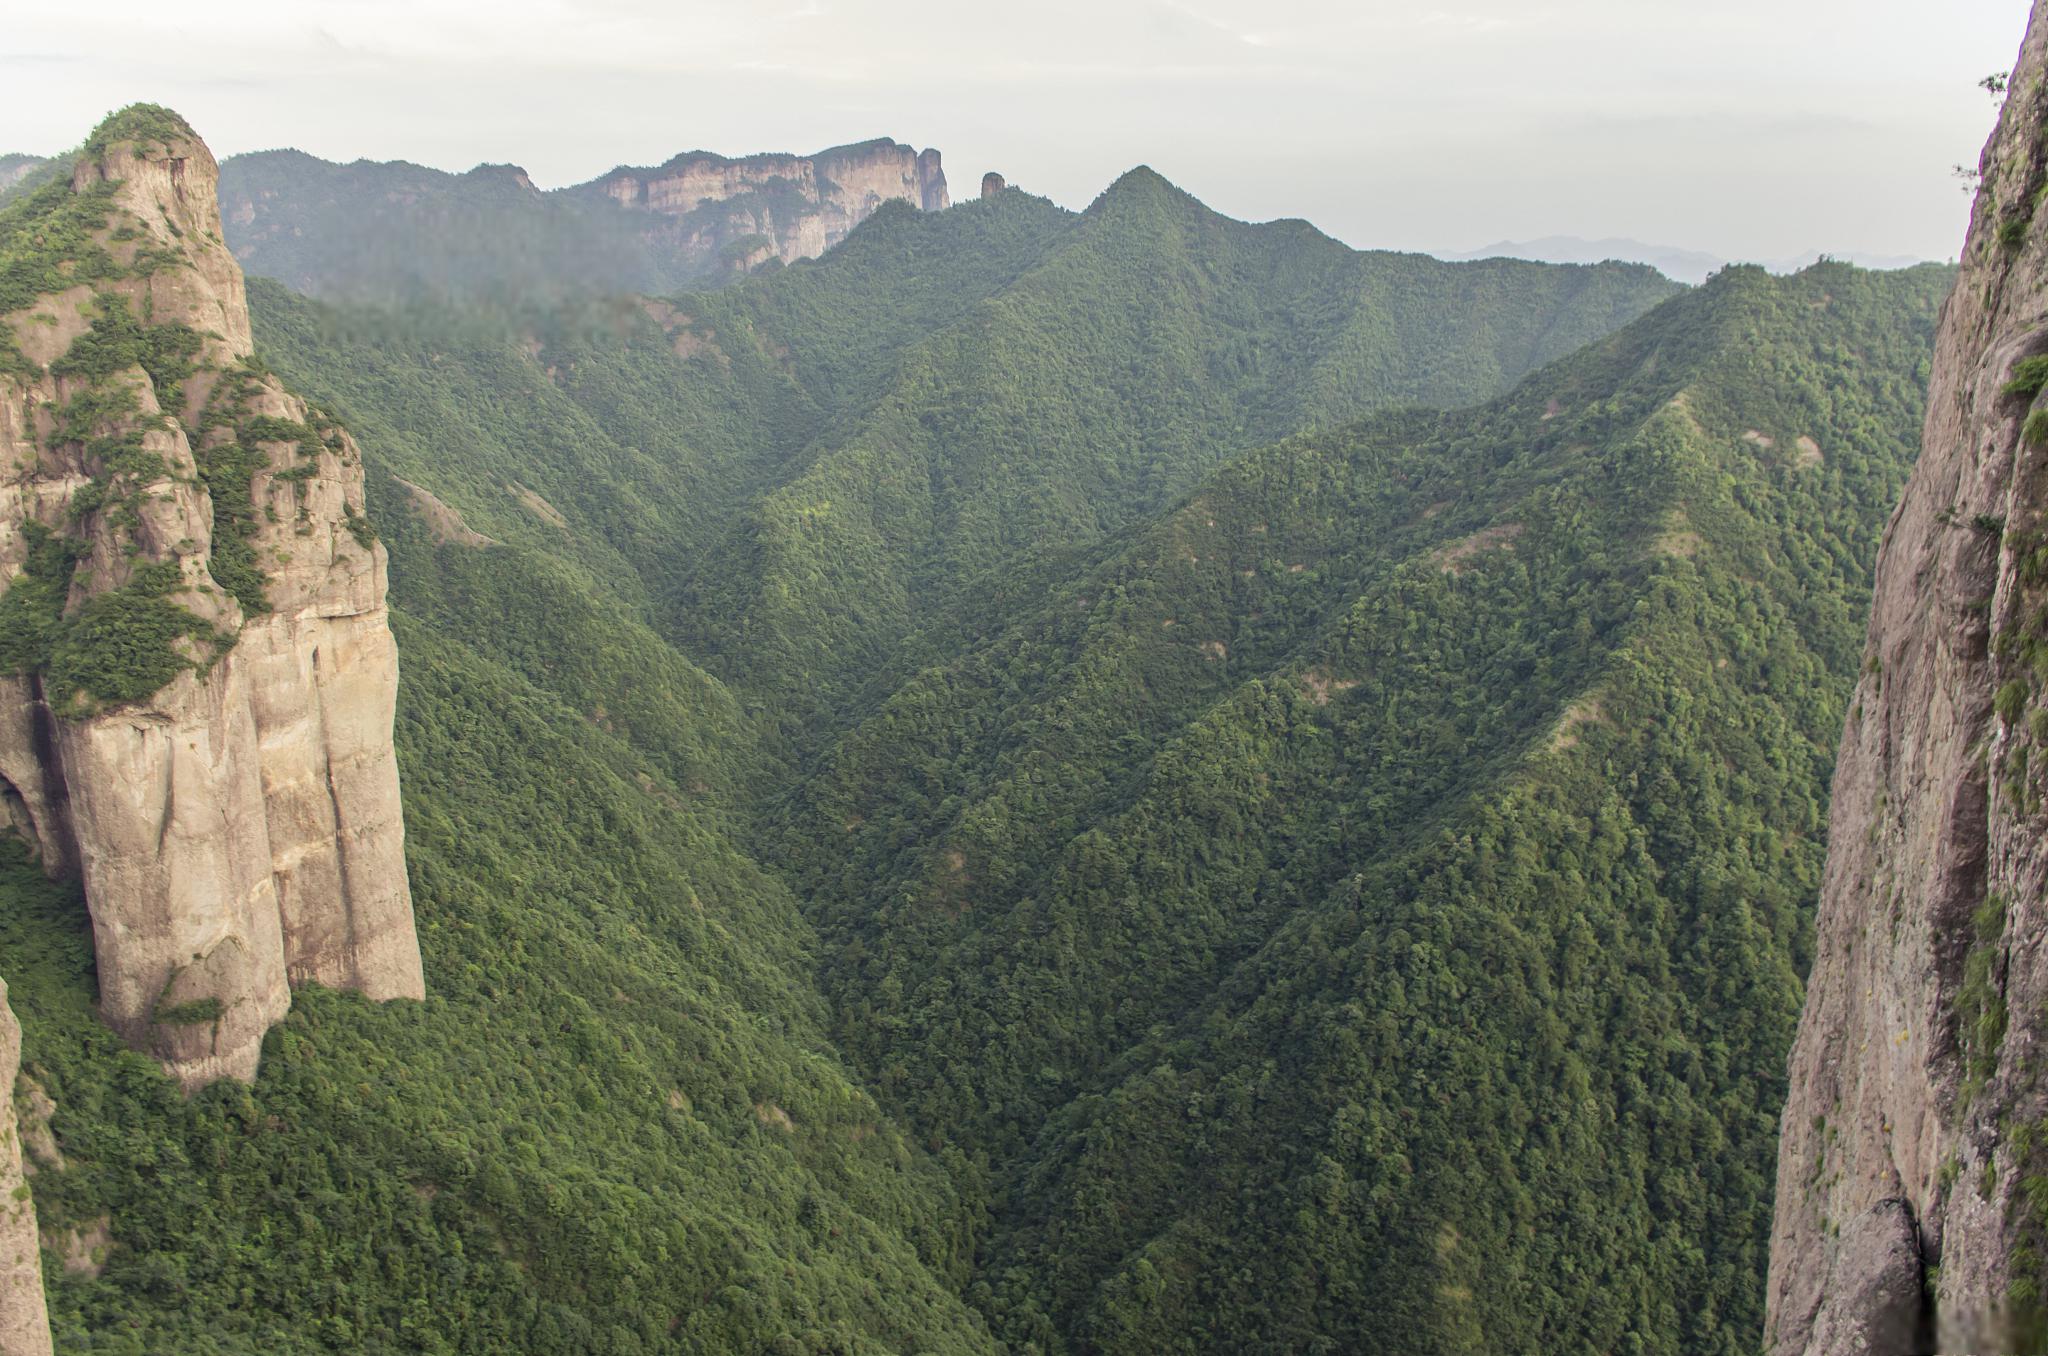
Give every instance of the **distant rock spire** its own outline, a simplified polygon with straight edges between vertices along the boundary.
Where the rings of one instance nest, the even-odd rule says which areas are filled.
[[[1007,186],[1007,182],[1003,175],[994,171],[989,171],[982,178],[980,189],[980,196],[984,199],[992,198],[1004,191]]]

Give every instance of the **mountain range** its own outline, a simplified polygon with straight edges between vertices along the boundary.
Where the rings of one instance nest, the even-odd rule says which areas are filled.
[[[923,210],[943,210],[950,200],[938,152],[878,139],[805,156],[760,155],[737,159],[692,151],[651,169],[621,167],[585,185],[543,193],[514,165],[480,166],[460,176],[405,163],[334,164],[292,150],[234,156],[221,169],[225,237],[248,269],[313,294],[388,301],[426,295],[465,297],[605,291],[659,293],[695,282],[819,255],[885,202],[905,202]]]
[[[0,204],[0,440],[17,470],[0,511],[0,653],[9,674],[0,922],[13,1120],[0,1144],[0,1350],[199,1352],[1755,1352],[1844,1353],[1787,1326],[1772,1217],[1831,1260],[1828,1226],[1787,1223],[1779,1128],[1806,979],[1856,928],[1820,931],[1837,737],[1878,699],[1865,638],[1880,542],[1921,446],[1929,380],[1958,362],[1952,267],[1725,267],[1689,288],[1640,263],[1459,262],[1348,248],[1300,222],[1235,222],[1140,166],[1075,213],[1011,187],[951,206],[934,155],[883,141],[805,159],[686,158],[545,195],[508,167],[462,175],[268,153],[221,166],[175,113],[138,105]],[[188,844],[243,843],[265,840],[189,890]],[[1970,257],[2032,260],[2031,217]],[[2041,174],[2015,152],[2010,202]],[[393,766],[403,815],[374,794]]]
[[[1573,236],[1549,236],[1527,241],[1502,240],[1471,252],[1443,254],[1447,260],[1472,260],[1501,257],[1561,263],[1596,263],[1612,260],[1645,263],[1677,281],[1696,285],[1721,268],[1739,260],[1707,252],[1614,237],[1591,239]],[[1876,270],[1907,268],[1924,261],[1908,256],[1849,252],[1825,256]],[[1823,259],[1823,251],[1812,250],[1782,259],[1752,261],[1774,273],[1786,274],[1800,271]]]

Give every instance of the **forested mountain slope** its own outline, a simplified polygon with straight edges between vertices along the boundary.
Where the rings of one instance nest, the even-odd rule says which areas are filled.
[[[191,1095],[105,1026],[120,944],[158,956],[201,930],[179,913],[246,903],[182,855],[128,875],[162,894],[102,927],[102,946],[51,824],[40,862],[14,833],[0,840],[0,964],[21,1030],[21,1082],[8,1018],[6,1171],[25,1148],[36,1213],[22,1230],[25,1188],[9,1187],[10,1242],[40,1226],[59,1350],[133,1352],[638,1352],[648,1350],[989,1350],[982,1320],[960,1299],[971,1225],[946,1167],[894,1127],[831,1047],[807,949],[811,933],[787,887],[746,858],[718,801],[749,749],[731,698],[562,564],[502,547],[485,572],[466,576],[472,537],[404,509],[384,515],[414,611],[392,617],[404,657],[396,738],[409,840],[389,855],[420,909],[422,945],[405,915],[415,998],[424,953],[427,999],[379,1007],[338,992],[352,977],[293,965],[292,979],[325,981],[257,1015],[240,1077]],[[317,787],[355,849],[396,820],[364,815],[347,794],[392,764],[390,687],[383,688],[381,765],[336,741],[349,765],[299,775],[300,731],[275,715],[354,722],[347,699],[365,686],[348,638],[305,618],[352,618],[346,598],[303,600],[301,552],[352,563],[383,631],[383,545],[361,511],[362,471],[338,426],[288,398],[248,348],[240,275],[211,228],[211,162],[175,114],[143,106],[104,126],[78,170],[0,214],[0,306],[33,316],[7,329],[5,442],[18,467],[10,541],[8,682],[40,698],[61,670],[95,698],[36,713],[18,690],[9,717],[58,747],[73,796],[151,816],[115,843],[262,852],[260,885],[318,883],[319,843],[283,842],[273,867],[261,814],[301,825],[300,788]],[[324,692],[269,691],[257,717],[235,704],[254,685],[237,663],[292,651],[268,643],[270,623],[301,625]],[[201,1037],[254,1005],[236,992],[184,1003],[176,971],[143,995],[145,1018]],[[210,562],[247,598],[247,617],[216,603],[206,651],[171,651]],[[518,605],[487,651],[434,624],[442,605],[481,615],[496,597]],[[597,666],[635,695],[617,720],[580,699]],[[221,813],[212,795],[227,773],[245,777],[258,821]],[[72,751],[81,730],[123,755],[110,771]],[[145,581],[96,593],[82,559]],[[10,1335],[22,1269],[11,1255],[1,1295]],[[188,558],[184,572],[154,563],[144,548]],[[217,951],[248,957],[253,944],[232,932]],[[379,679],[398,683],[385,631]],[[209,705],[190,698],[202,682],[226,692]],[[114,856],[80,828],[77,850]],[[253,388],[261,414],[226,400]]]
[[[1149,171],[1137,170],[1079,217],[1015,191],[938,213],[883,209],[826,258],[718,292],[657,301],[469,315],[299,312],[277,291],[255,292],[274,362],[361,422],[407,480],[429,479],[487,535],[561,539],[712,672],[770,700],[784,728],[826,721],[891,662],[908,632],[969,583],[1094,541],[1165,506],[1226,457],[1309,426],[1336,423],[1389,404],[1466,404],[1623,323],[1676,289],[1639,266],[1449,265],[1419,256],[1355,252],[1295,221],[1252,226],[1217,216]],[[564,518],[551,529],[520,491],[533,491]]]
[[[985,645],[910,682],[841,744],[785,814],[787,855],[824,931],[840,1040],[920,1129],[944,1135],[982,1164],[996,1221],[976,1292],[1005,1336],[1051,1349],[1137,1350],[1752,1351],[1760,1323],[1773,1130],[1820,859],[1831,732],[1856,664],[1858,614],[1876,533],[1909,463],[1941,268],[1878,276],[1835,265],[1784,280],[1736,269],[1470,414],[1387,416],[1245,457]]]
[[[883,665],[900,635],[970,581],[1043,553],[1085,545],[1166,505],[1225,457],[1298,430],[1392,404],[1458,405],[1496,391],[1526,370],[1613,328],[1671,290],[1655,273],[1625,266],[1564,272],[1489,265],[1468,273],[1415,256],[1355,253],[1296,221],[1247,226],[1217,215],[1143,168],[1113,184],[1033,270],[900,358],[884,395],[815,451],[810,464],[745,514],[685,579],[672,623],[688,648],[721,657],[721,671],[793,706],[838,700]]]

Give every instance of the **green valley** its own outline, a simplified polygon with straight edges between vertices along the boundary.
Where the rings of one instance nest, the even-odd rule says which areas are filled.
[[[226,1078],[188,1097],[98,1020],[94,931],[76,878],[51,879],[11,840],[0,864],[0,973],[25,1035],[18,1097],[58,1350],[121,1353],[1628,1352],[1746,1354],[1761,1334],[1777,1127],[1823,862],[1833,752],[1858,669],[1877,542],[1917,451],[1936,316],[1954,271],[1730,268],[1689,291],[1640,266],[1459,263],[1349,248],[1294,220],[1247,226],[1138,168],[1078,214],[1013,189],[941,211],[884,203],[825,254],[702,290],[631,296],[579,274],[525,292],[324,302],[252,276],[247,362],[352,434],[399,654],[395,746],[426,999],[389,1002],[301,983],[250,1085]],[[52,225],[63,183],[0,206],[0,284],[12,312],[51,307],[87,255]],[[22,382],[66,379],[28,348]],[[408,256],[446,282],[464,262]]]

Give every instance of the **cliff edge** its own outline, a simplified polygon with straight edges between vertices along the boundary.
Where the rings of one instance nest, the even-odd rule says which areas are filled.
[[[1959,276],[1941,319],[1920,460],[1881,546],[1865,660],[1840,749],[1814,961],[1783,1114],[1768,1296],[1767,1347],[1776,1356],[2037,1350],[2046,1334],[2040,1281],[2048,1244],[2048,1099],[2038,1070],[2048,1029],[2048,835],[2048,397],[2048,24],[2037,2],[1998,126],[1983,153],[1981,181]]]
[[[951,203],[939,153],[884,139],[830,149],[813,155],[765,154],[735,159],[700,151],[682,154],[654,169],[623,167],[566,193],[607,198],[621,207],[670,219],[665,231],[671,247],[685,254],[723,251],[728,265],[744,271],[772,257],[787,263],[824,254],[883,204],[901,200],[926,211],[944,210]]]
[[[308,980],[381,998],[422,996],[391,736],[397,669],[385,608],[386,556],[364,517],[362,459],[346,431],[290,393],[254,359],[242,275],[221,239],[215,160],[179,117],[140,105],[113,116],[88,142],[69,179],[47,185],[0,216],[0,619],[0,810],[35,847],[47,871],[79,873],[92,917],[103,1017],[191,1089],[222,1076],[253,1077],[264,1033],[289,1007],[289,984]]]

